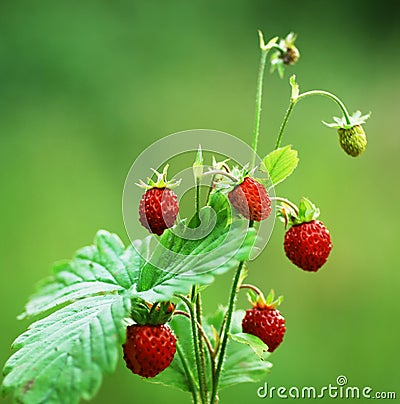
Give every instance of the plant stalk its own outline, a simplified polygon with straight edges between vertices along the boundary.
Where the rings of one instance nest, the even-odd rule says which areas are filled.
[[[184,302],[188,309],[190,314],[190,319],[193,339],[194,343],[193,344],[195,353],[197,370],[199,379],[199,385],[201,401],[204,404],[208,403],[207,396],[207,386],[206,379],[205,370],[202,366],[202,361],[200,351],[199,342],[198,344],[199,338],[195,310],[192,302],[182,295],[177,296]]]
[[[349,125],[351,124],[350,115],[347,109],[342,101],[338,97],[333,94],[323,90],[312,90],[303,93],[299,95],[295,98],[291,98],[288,108],[286,112],[282,123],[280,129],[275,147],[275,150],[280,147],[283,135],[288,122],[292,112],[295,106],[300,100],[304,99],[309,96],[318,95],[325,96],[332,100],[338,105],[342,112],[345,118],[347,124]]]
[[[263,83],[264,74],[267,56],[270,49],[265,49],[261,48],[261,53],[259,67],[257,82],[256,97],[256,104],[255,119],[253,135],[253,141],[252,145],[253,153],[252,159],[251,168],[254,168],[256,161],[258,145],[259,135],[261,116],[261,111]]]
[[[185,357],[180,347],[179,342],[177,342],[176,347],[177,352],[182,363],[190,388],[192,394],[193,404],[198,404],[198,397],[196,385],[195,380],[192,373],[191,372]]]
[[[236,302],[239,283],[244,265],[244,261],[240,262],[235,275],[232,285],[229,302],[228,309],[226,315],[224,331],[222,333],[222,338],[218,355],[215,376],[213,379],[213,386],[211,399],[210,403],[212,404],[216,403],[218,391],[218,386],[223,364],[226,351],[229,334],[230,329],[234,310]]]

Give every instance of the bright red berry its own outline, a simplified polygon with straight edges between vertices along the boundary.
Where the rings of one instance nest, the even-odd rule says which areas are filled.
[[[243,332],[257,336],[268,346],[269,352],[273,352],[281,343],[286,332],[285,319],[275,307],[267,307],[263,308],[255,307],[247,310],[245,316],[242,321],[242,328]]]
[[[176,350],[176,339],[168,325],[140,325],[136,324],[127,327],[127,338],[126,342],[123,346],[124,355],[124,359],[128,368],[134,373],[147,378],[154,377],[168,367],[171,363],[174,357]]]
[[[242,183],[236,186],[228,195],[228,197],[233,207],[242,215],[249,220],[260,221],[268,218],[271,212],[271,200],[265,187],[251,177],[245,177]]]
[[[170,188],[159,188],[155,187],[146,191],[141,198],[139,209],[139,217],[140,223],[152,233],[160,235],[168,228],[173,226],[179,211],[178,200],[176,195]]]
[[[331,238],[328,230],[321,221],[313,220],[312,221],[294,225],[286,232],[284,242],[284,247],[287,257],[297,266],[306,271],[310,271],[315,272],[326,262],[332,248]]]

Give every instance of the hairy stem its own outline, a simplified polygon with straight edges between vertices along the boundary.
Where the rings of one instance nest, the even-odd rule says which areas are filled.
[[[179,342],[177,342],[176,347],[177,352],[180,359],[186,375],[190,388],[190,390],[192,394],[193,404],[197,404],[198,403],[198,399],[196,383],[193,375],[190,369],[183,352],[180,347]]]
[[[343,113],[346,120],[346,122],[349,126],[351,124],[350,117],[349,113],[344,104],[338,97],[331,93],[323,90],[310,90],[312,91],[308,91],[301,94],[297,97],[296,102],[309,96],[316,95],[320,95],[325,96],[329,98],[335,102],[339,107]]]
[[[228,308],[224,325],[224,329],[221,334],[222,338],[218,355],[215,376],[213,380],[213,387],[211,399],[210,403],[213,404],[216,402],[217,397],[219,380],[221,373],[226,351],[227,345],[233,314],[235,307],[237,295],[238,288],[241,277],[242,272],[244,265],[243,260],[239,265],[236,272],[232,285],[229,302]]]
[[[280,147],[283,135],[288,122],[292,112],[296,104],[301,100],[313,95],[318,95],[325,96],[334,101],[338,105],[342,112],[345,118],[347,124],[349,125],[351,124],[350,115],[347,109],[342,101],[338,97],[333,94],[323,90],[312,90],[303,93],[299,95],[295,98],[291,98],[289,105],[280,128],[276,143],[275,148],[276,149]]]
[[[196,316],[194,308],[193,303],[184,296],[182,294],[177,296],[184,302],[188,309],[190,314],[191,326],[192,330],[193,344],[195,353],[197,370],[199,379],[200,395],[202,404],[207,404],[207,388],[205,370],[202,366],[202,361],[200,352],[200,348],[198,343],[199,339],[197,325]]]
[[[275,150],[279,148],[280,147],[284,131],[289,120],[289,118],[292,112],[296,102],[291,99],[289,106],[286,112],[282,123],[280,129],[276,143],[275,148]]]
[[[257,153],[260,126],[261,116],[262,95],[263,89],[263,80],[266,62],[267,56],[270,49],[265,49],[261,48],[261,53],[259,67],[257,82],[256,97],[255,121],[254,125],[253,138],[252,148],[253,150],[253,154],[251,167],[253,168],[255,165]]]

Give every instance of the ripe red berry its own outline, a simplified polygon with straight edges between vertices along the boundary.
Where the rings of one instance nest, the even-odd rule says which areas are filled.
[[[144,193],[141,199],[139,209],[139,217],[140,223],[152,233],[160,235],[168,228],[173,226],[179,210],[178,202],[176,194],[170,188],[161,188],[153,187]]]
[[[134,373],[147,378],[154,377],[168,367],[173,360],[176,349],[176,339],[168,325],[140,325],[136,324],[127,327],[127,338],[126,342],[123,346],[124,355],[124,359],[128,368]]]
[[[228,197],[233,207],[248,220],[259,221],[268,218],[271,212],[271,201],[265,187],[261,184],[250,177],[245,177],[242,183],[236,186],[228,195]]]
[[[284,247],[287,257],[297,266],[306,271],[316,271],[326,262],[332,247],[331,239],[329,232],[322,222],[313,219],[312,221],[294,225],[286,232],[284,242]]]
[[[243,332],[257,336],[268,346],[269,352],[273,352],[281,343],[285,334],[286,329],[285,324],[285,319],[276,308],[268,307],[263,308],[254,307],[247,310],[245,316],[242,321],[242,328]]]

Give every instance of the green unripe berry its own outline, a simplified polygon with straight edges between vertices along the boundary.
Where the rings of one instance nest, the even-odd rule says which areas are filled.
[[[343,150],[349,155],[353,157],[359,156],[366,149],[367,141],[365,133],[361,125],[356,125],[348,129],[342,128],[338,128],[339,140],[340,144]]]

